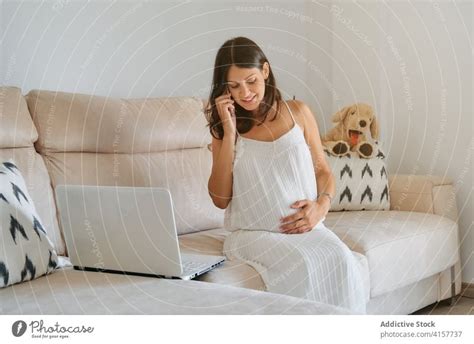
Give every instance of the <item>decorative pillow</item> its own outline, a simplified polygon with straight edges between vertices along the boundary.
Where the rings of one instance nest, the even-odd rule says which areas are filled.
[[[9,285],[34,279],[40,276],[50,273],[58,267],[58,259],[56,251],[48,237],[27,190],[23,177],[15,164],[10,160],[0,164],[0,287],[4,287]]]
[[[336,157],[332,155],[326,150],[327,160],[330,167],[335,178],[336,190],[335,196],[332,201],[330,211],[359,210],[389,210],[390,206],[388,178],[385,161],[385,156],[379,148],[378,154],[374,157],[370,159],[360,158],[357,152],[352,152],[341,157]]]

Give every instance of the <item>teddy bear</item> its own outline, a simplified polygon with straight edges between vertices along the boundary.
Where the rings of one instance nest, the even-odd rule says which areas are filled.
[[[349,154],[349,151],[357,152],[360,157],[368,159],[374,157],[377,152],[377,147],[379,135],[378,123],[374,113],[373,109],[370,105],[363,103],[356,103],[343,108],[332,116],[332,121],[337,125],[327,133],[321,137],[322,143],[327,151],[332,155],[340,157]]]

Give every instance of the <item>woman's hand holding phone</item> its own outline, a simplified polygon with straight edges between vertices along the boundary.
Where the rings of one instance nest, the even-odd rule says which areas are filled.
[[[231,96],[230,92],[228,88],[226,88],[226,92],[220,96],[215,99],[217,110],[223,126],[224,131],[224,135],[229,135],[234,138],[236,134],[236,121],[235,112],[234,101]]]

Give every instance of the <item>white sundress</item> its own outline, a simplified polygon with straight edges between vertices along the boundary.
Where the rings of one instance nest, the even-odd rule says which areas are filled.
[[[268,291],[299,297],[347,308],[358,313],[366,313],[366,301],[362,277],[358,268],[356,259],[351,250],[329,229],[323,224],[324,218],[310,231],[302,234],[287,234],[279,232],[280,218],[295,213],[298,209],[289,207],[296,201],[306,199],[316,199],[317,189],[315,173],[311,154],[302,130],[296,122],[289,106],[285,103],[293,120],[293,127],[286,134],[271,142],[249,139],[238,135],[233,166],[233,186],[232,199],[225,211],[224,227],[231,232],[226,238],[224,244],[224,254],[231,260],[241,260],[252,266],[260,273]]]

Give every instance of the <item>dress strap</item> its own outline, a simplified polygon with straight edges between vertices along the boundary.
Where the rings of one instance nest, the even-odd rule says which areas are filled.
[[[292,118],[294,125],[297,125],[296,121],[289,106],[286,101],[283,101],[288,109],[289,112]]]

